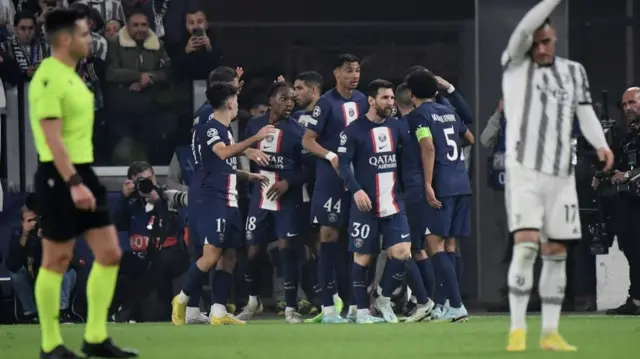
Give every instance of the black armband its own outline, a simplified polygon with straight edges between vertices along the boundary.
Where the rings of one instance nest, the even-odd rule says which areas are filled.
[[[79,185],[83,183],[82,177],[77,173],[76,173],[72,175],[66,182],[69,187],[71,187]]]

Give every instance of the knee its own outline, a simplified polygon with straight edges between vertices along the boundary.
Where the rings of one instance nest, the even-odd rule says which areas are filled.
[[[338,241],[340,236],[338,231],[336,229],[329,227],[323,227],[322,226],[321,231],[320,241],[324,243],[336,242]]]
[[[424,260],[428,258],[427,254],[425,250],[420,250],[412,249],[412,258],[417,261],[419,261]]]
[[[552,241],[543,244],[541,249],[542,257],[555,257],[559,258],[563,256],[566,261],[567,253],[567,246],[562,243]]]
[[[225,251],[221,259],[218,263],[218,265],[217,269],[225,271],[229,273],[233,273],[237,260],[237,255],[235,250],[229,250]]]
[[[537,257],[539,248],[539,244],[535,242],[524,241],[526,242],[515,242],[513,250],[513,256],[514,260],[517,260],[528,265],[529,264],[533,265]]]
[[[258,256],[260,251],[260,247],[256,245],[250,245],[247,251],[247,259],[251,261],[256,259]]]
[[[106,249],[100,253],[96,253],[96,261],[101,264],[107,266],[113,266],[119,264],[122,257],[122,252],[119,246],[117,245],[110,248]],[[71,260],[71,258],[68,259]]]
[[[364,254],[354,253],[354,262],[359,265],[363,267],[368,267],[371,261],[371,255],[367,254]]]
[[[430,254],[433,254],[446,251],[445,250],[445,243],[444,239],[438,236],[433,235],[429,235],[428,237],[427,235],[427,244]]]
[[[457,253],[457,243],[455,239],[454,238],[450,238],[445,241],[445,251],[449,253]]]
[[[515,244],[527,242],[539,243],[539,233],[538,231],[530,230],[522,230],[514,233],[513,236],[514,242]]]
[[[412,258],[411,257],[411,251],[410,244],[408,243],[401,243],[393,246],[388,249],[387,253],[389,257],[395,259],[403,261],[407,261]]]
[[[72,253],[65,251],[52,251],[43,255],[42,263],[42,267],[52,270],[59,273],[65,273],[72,259]],[[96,261],[102,263],[99,256],[96,256]]]

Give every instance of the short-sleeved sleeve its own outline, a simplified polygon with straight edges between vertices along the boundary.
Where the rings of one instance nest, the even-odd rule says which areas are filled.
[[[30,103],[30,105],[33,116],[39,120],[46,119],[62,119],[62,100],[66,87],[66,80],[58,78],[54,78],[45,76],[41,76],[33,81],[37,81],[35,87],[36,93],[31,98],[36,100]],[[30,91],[35,90],[31,86]]]
[[[431,137],[431,124],[429,118],[419,111],[413,110],[407,117],[409,128],[410,134],[416,136],[419,142],[423,138],[427,137]]]
[[[326,125],[327,121],[330,116],[331,112],[331,104],[329,100],[325,98],[320,98],[317,102],[312,112],[311,117],[307,121],[306,127],[311,130],[312,130],[320,135],[322,134]]]
[[[592,105],[592,99],[590,91],[590,87],[586,71],[582,65],[578,63],[577,67],[578,71],[576,82],[576,89],[575,87],[576,95],[576,101],[578,105]]]
[[[228,131],[222,126],[218,126],[210,125],[205,127],[206,130],[205,135],[206,143],[209,148],[211,148],[220,142],[225,143],[224,139],[228,137]]]

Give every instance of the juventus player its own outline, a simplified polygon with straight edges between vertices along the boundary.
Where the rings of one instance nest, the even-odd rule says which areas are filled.
[[[581,238],[581,230],[572,159],[571,138],[573,118],[577,115],[583,135],[597,151],[599,160],[603,162],[605,172],[612,167],[613,155],[608,146],[602,129],[592,107],[587,76],[584,67],[577,62],[555,56],[556,33],[547,18],[563,0],[543,0],[528,12],[514,31],[502,56],[504,105],[506,117],[509,121],[506,136],[506,203],[510,231],[514,233],[515,241],[512,260],[508,274],[511,325],[507,351],[523,351],[526,347],[526,310],[533,283],[533,267],[540,244],[543,264],[539,285],[539,292],[542,303],[542,333],[540,343],[542,350],[575,351],[576,347],[568,344],[558,333],[558,325],[566,284],[565,265],[567,253],[567,245]]]

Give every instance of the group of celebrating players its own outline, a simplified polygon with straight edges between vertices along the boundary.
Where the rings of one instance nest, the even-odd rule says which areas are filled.
[[[442,80],[420,65],[408,69],[404,84],[398,88],[411,103],[411,110],[396,119],[394,84],[382,79],[370,81],[365,95],[357,90],[360,77],[360,62],[354,55],[342,54],[333,66],[337,86],[320,96],[322,77],[311,70],[297,76],[293,86],[284,81],[274,82],[268,93],[270,111],[248,121],[245,140],[235,143],[229,127],[238,112],[238,81],[234,78],[211,82],[206,92],[208,104],[200,113],[193,130],[192,146],[196,169],[189,190],[189,225],[191,242],[202,251],[200,258],[190,267],[182,290],[173,300],[172,323],[180,326],[199,314],[198,305],[204,280],[212,268],[216,268],[212,287],[214,302],[210,314],[210,324],[243,324],[261,311],[258,254],[264,244],[277,239],[282,261],[286,307],[285,318],[288,323],[303,323],[301,315],[296,312],[299,280],[298,247],[320,240],[309,247],[317,248],[319,284],[321,288],[322,313],[304,322],[339,323],[398,323],[390,296],[406,279],[417,304],[405,322],[417,322],[429,319],[466,322],[468,313],[461,300],[454,262],[444,246],[455,246],[455,238],[469,236],[471,185],[465,165],[463,147],[473,144],[474,137],[449,103],[444,105],[435,100]],[[238,316],[228,313],[226,307],[238,247],[247,242],[249,262],[245,279],[249,288],[249,303]],[[349,236],[349,251],[353,253],[350,276],[350,304],[346,317],[342,317],[343,302],[337,293],[337,261],[344,255],[338,242],[344,230]],[[383,318],[373,316],[369,309],[368,270],[373,258],[381,250],[385,250],[388,258],[381,283],[382,291],[373,304]],[[252,187],[248,214],[243,228],[237,200],[236,181],[250,181]],[[252,161],[251,172],[237,170],[237,157],[244,154]],[[433,268],[437,274],[440,303],[432,301]],[[295,104],[304,109],[294,113]]]

